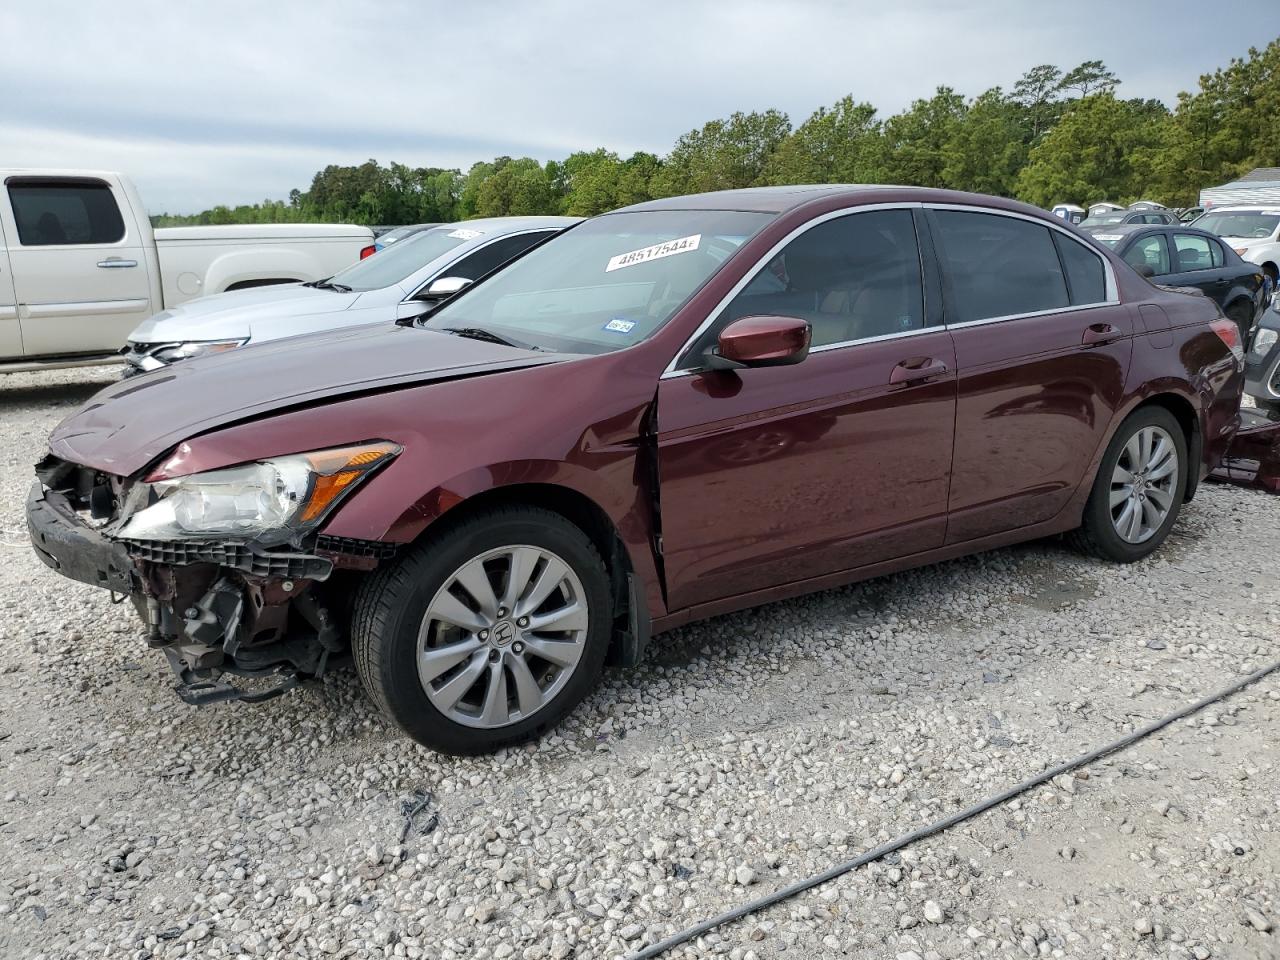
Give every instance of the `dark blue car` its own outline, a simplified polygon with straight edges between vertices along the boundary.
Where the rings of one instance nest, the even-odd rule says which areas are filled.
[[[1097,242],[1110,247],[1141,274],[1164,286],[1196,288],[1218,303],[1224,314],[1239,326],[1243,344],[1249,345],[1255,325],[1267,304],[1265,278],[1260,267],[1245,261],[1215,235],[1203,230],[1181,226],[1134,224],[1118,224],[1086,230]]]

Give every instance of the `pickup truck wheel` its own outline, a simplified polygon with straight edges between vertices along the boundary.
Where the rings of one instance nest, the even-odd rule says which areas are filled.
[[[1177,420],[1164,408],[1151,406],[1134,411],[1118,428],[1102,459],[1084,514],[1082,526],[1070,536],[1080,550],[1104,559],[1127,563],[1147,557],[1165,540],[1177,518],[1184,498],[1189,467],[1185,436]]]
[[[558,514],[535,508],[501,507],[473,515],[368,579],[358,592],[353,615],[352,646],[358,673],[372,700],[412,738],[431,748],[453,754],[481,754],[537,737],[567,715],[595,685],[604,662],[613,621],[607,573],[595,547],[582,531]]]

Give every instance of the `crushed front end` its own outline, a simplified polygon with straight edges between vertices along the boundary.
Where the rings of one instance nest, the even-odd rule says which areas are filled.
[[[347,661],[345,571],[368,571],[394,552],[394,545],[328,537],[318,531],[338,502],[401,449],[381,441],[180,477],[122,478],[50,456],[40,463],[26,507],[32,545],[43,562],[71,579],[97,586],[132,601],[144,625],[148,645],[164,652],[178,679],[177,690],[182,700],[196,705],[238,699],[253,701],[272,697]],[[238,688],[227,677],[255,678],[251,689]]]

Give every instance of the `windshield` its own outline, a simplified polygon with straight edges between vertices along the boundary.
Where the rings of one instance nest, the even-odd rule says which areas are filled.
[[[1082,227],[1120,224],[1124,219],[1126,214],[1110,214],[1088,217],[1080,224]]]
[[[429,262],[479,234],[474,231],[451,226],[424,231],[406,238],[387,247],[335,275],[332,279],[333,284],[347,287],[356,292],[379,289],[398,284]]]
[[[537,248],[485,282],[431,314],[423,325],[429,329],[481,329],[515,342],[557,351],[600,354],[630,346],[654,334],[746,240],[755,235],[775,215],[734,211],[674,210],[609,214],[587,221]]]
[[[1207,213],[1193,222],[1194,226],[1224,237],[1253,238],[1269,238],[1280,224],[1280,211],[1257,211],[1255,212],[1233,212]]]

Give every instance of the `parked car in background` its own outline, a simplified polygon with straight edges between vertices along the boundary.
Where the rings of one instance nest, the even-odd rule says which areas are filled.
[[[375,248],[379,251],[402,240],[439,225],[438,223],[423,223],[412,225],[396,227],[379,235],[375,239]]]
[[[1228,246],[1213,234],[1187,226],[1159,227],[1130,224],[1092,231],[1092,238],[1110,247],[1124,260],[1145,276],[1162,285],[1197,289],[1216,303],[1226,316],[1236,323],[1240,330],[1243,344],[1248,345],[1255,323],[1267,304],[1263,274],[1256,265],[1245,262]]]
[[[372,231],[361,226],[289,224],[181,227],[153,230],[137,191],[124,176],[110,172],[0,169],[4,190],[0,192],[0,372],[115,362],[128,334],[146,317],[205,294],[323,278],[373,252]]]
[[[1068,532],[1083,549],[1117,562],[1140,560],[1161,545],[1205,473],[1220,461],[1237,425],[1243,366],[1238,330],[1210,301],[1163,290],[1050,214],[1006,199],[919,188],[817,186],[750,189],[652,201],[600,216],[564,232],[410,324],[323,333],[196,360],[101,392],[56,428],[27,503],[32,541],[41,559],[67,576],[130,596],[147,625],[149,646],[166,652],[188,702],[240,697],[226,676],[280,674],[278,690],[325,671],[349,648],[371,699],[416,740],[443,751],[474,754],[525,741],[552,727],[592,689],[606,660],[637,664],[650,634],[693,620],[1015,542]]]
[[[1080,222],[1079,226],[1086,231],[1102,227],[1108,227],[1123,224],[1174,224],[1178,222],[1178,218],[1173,212],[1166,210],[1140,209],[1132,209],[1092,215]]]
[[[1275,413],[1280,413],[1280,297],[1276,297],[1271,308],[1265,311],[1255,333],[1246,358],[1246,379],[1245,392],[1254,398],[1257,405]]]
[[[129,336],[125,352],[126,376],[158,369],[172,362],[319,330],[393,322],[402,308],[420,311],[423,303],[437,303],[578,220],[565,217],[513,217],[476,220],[439,226],[418,233],[326,279],[306,284],[282,285],[209,297],[158,314],[141,323]]]
[[[1193,222],[1193,226],[1217,235],[1246,261],[1259,265],[1271,279],[1274,288],[1280,281],[1280,206],[1241,206],[1211,209]]]
[[[1200,206],[1192,206],[1194,207],[1182,208],[1176,211],[1180,223],[1190,223],[1205,212],[1205,208]]]

